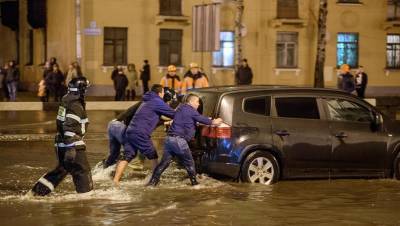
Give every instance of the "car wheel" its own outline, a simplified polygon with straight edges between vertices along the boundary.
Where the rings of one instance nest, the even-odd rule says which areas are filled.
[[[393,167],[394,173],[393,175],[395,179],[400,180],[400,153],[399,153],[396,158],[395,158]]]
[[[274,156],[267,152],[257,151],[250,154],[246,159],[242,165],[241,172],[241,177],[242,181],[252,183],[258,183],[268,185],[276,183],[279,177],[279,169],[278,164]]]

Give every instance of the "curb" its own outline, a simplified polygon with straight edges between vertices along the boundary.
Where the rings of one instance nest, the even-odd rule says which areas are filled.
[[[0,111],[55,111],[58,109],[59,103],[54,102],[0,102]],[[139,101],[87,101],[86,104],[86,110],[125,110]]]

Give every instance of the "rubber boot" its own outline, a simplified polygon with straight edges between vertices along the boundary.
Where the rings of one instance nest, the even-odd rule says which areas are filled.
[[[152,176],[149,182],[148,182],[146,186],[153,186],[153,187],[157,186],[158,182],[159,184],[159,179],[157,177],[153,176]]]
[[[198,185],[199,183],[197,181],[195,176],[190,176],[190,181],[192,186]]]

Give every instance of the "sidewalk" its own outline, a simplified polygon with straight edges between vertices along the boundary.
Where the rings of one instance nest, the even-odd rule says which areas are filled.
[[[35,92],[17,92],[17,102],[10,102],[2,100],[0,103],[0,111],[41,111],[43,110],[48,111],[56,111],[58,107],[59,103],[55,102],[41,102],[37,96]],[[133,101],[114,101],[114,96],[86,96],[86,110],[124,110],[136,103],[140,97]]]

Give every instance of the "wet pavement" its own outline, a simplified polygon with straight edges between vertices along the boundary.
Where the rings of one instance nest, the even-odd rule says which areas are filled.
[[[55,166],[56,162],[54,154],[52,141],[55,130],[54,118],[56,112],[0,112],[0,211],[1,225],[182,225],[400,225],[400,182],[392,179],[350,180],[329,180],[283,181],[271,186],[238,183],[225,179],[215,179],[206,175],[201,178],[199,186],[191,187],[184,171],[172,165],[163,176],[159,187],[149,188],[144,186],[149,170],[149,165],[147,161],[143,166],[134,162],[128,169],[118,189],[111,184],[110,172],[94,167],[108,152],[108,145],[105,132],[108,121],[114,117],[115,113],[110,111],[88,112],[91,123],[87,137],[88,157],[92,169],[95,186],[95,190],[87,194],[76,194],[70,177],[66,178],[51,196],[41,198],[37,197],[33,198],[25,195],[38,178]],[[163,130],[158,128],[153,139],[159,151],[163,140]]]

